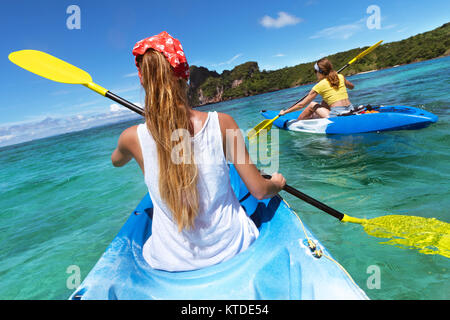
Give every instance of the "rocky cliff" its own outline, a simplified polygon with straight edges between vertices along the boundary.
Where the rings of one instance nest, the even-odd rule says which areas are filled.
[[[246,82],[253,77],[254,74],[258,74],[260,73],[258,65],[256,62],[247,62],[237,66],[232,70],[224,70],[221,75],[214,71],[209,71],[207,68],[194,66],[190,66],[190,74],[189,99],[192,106],[196,106],[223,101],[239,96],[249,96],[251,93],[246,86]]]

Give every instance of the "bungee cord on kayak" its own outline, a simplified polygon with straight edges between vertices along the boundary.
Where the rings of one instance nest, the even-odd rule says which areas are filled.
[[[305,238],[304,245],[308,247],[311,251],[314,257],[319,258],[324,257],[329,260],[336,264],[345,274],[351,281],[356,287],[357,285],[356,283],[351,276],[344,267],[340,264],[333,258],[325,253],[324,252],[320,246],[318,246],[316,242],[308,236],[308,232],[307,232],[302,220],[297,212],[291,208],[291,206],[283,199],[284,203],[290,208],[294,214],[298,219],[302,227],[302,230],[304,234]]]

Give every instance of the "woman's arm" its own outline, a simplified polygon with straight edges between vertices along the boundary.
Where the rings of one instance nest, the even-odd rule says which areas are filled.
[[[226,114],[219,113],[219,117],[224,145],[224,152],[228,161],[232,162],[244,183],[250,192],[255,198],[260,199],[270,198],[280,192],[286,183],[285,179],[281,174],[277,173],[272,174],[272,178],[269,180],[262,177],[256,166],[252,162],[249,155],[240,129],[232,117]]]
[[[312,90],[308,93],[308,94],[305,99],[302,100],[302,101],[286,110],[284,110],[280,111],[279,115],[281,116],[288,113],[293,112],[297,110],[301,109],[308,105],[316,98],[318,94],[316,91]]]
[[[112,154],[111,157],[112,164],[116,167],[121,167],[128,163],[133,157],[133,149],[137,135],[136,126],[133,126],[123,131],[119,138],[117,147]]]
[[[349,89],[351,90],[354,89],[354,84],[345,78],[344,77],[345,81],[345,86]]]

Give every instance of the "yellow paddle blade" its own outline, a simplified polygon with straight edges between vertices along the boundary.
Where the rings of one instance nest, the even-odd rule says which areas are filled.
[[[420,252],[426,254],[437,254],[445,257],[450,258],[450,224],[445,222],[440,221],[434,218],[427,218],[414,216],[392,215],[383,216],[371,219],[359,219],[345,215],[341,222],[349,222],[363,225],[365,232],[373,237],[384,238],[388,241],[381,243],[392,245],[403,248],[416,249]]]
[[[249,140],[259,135],[259,133],[263,130],[270,130],[274,121],[280,117],[278,116],[273,119],[267,119],[262,121],[249,132],[248,137]]]
[[[58,82],[73,84],[87,84],[93,81],[92,80],[91,76],[83,70],[55,57],[43,52],[34,50],[23,50],[14,52],[9,55],[9,60],[22,68],[45,78]]]
[[[43,52],[35,50],[23,50],[19,51],[13,52],[8,57],[10,61],[22,68],[50,80],[63,83],[74,84],[81,84],[104,96],[108,90],[92,82],[92,78],[87,72],[68,63],[62,60]]]
[[[383,41],[383,39],[372,46],[365,50],[359,54],[348,63],[349,64],[351,64],[363,57],[371,52],[380,45]]]

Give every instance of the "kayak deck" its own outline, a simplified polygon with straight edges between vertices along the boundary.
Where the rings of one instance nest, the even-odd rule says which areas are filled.
[[[328,118],[303,120],[299,121],[297,119],[301,111],[292,112],[278,118],[273,124],[279,128],[294,131],[314,133],[337,134],[347,134],[373,132],[414,129],[419,129],[424,128],[437,121],[439,117],[429,112],[418,108],[406,106],[379,106],[371,108],[378,112]],[[260,113],[267,119],[272,119],[276,117],[279,111],[266,111],[264,110]]]
[[[142,200],[95,266],[70,298],[74,300],[85,299],[139,299],[182,299],[247,300],[262,299],[266,300],[293,299],[367,299],[366,295],[339,264],[332,259],[330,254],[311,233],[285,201],[279,196],[260,201],[251,196],[240,179],[235,169],[231,166],[230,173],[233,188],[248,214],[251,214],[260,231],[260,235],[248,249],[225,262],[198,270],[179,272],[170,272],[152,269],[142,257],[142,247],[151,234],[152,216],[152,204],[148,193]],[[322,257],[316,257],[320,251],[313,251],[305,244],[307,239],[313,241],[322,252]]]

